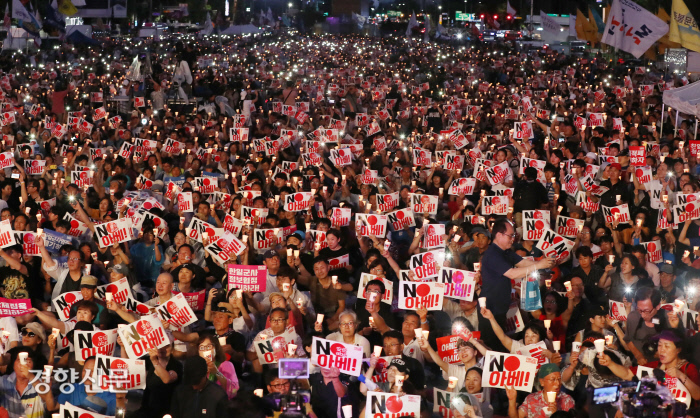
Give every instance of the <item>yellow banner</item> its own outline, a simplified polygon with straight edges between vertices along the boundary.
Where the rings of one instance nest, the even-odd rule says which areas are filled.
[[[700,52],[700,29],[698,26],[698,22],[691,14],[683,0],[673,0],[672,7],[672,13],[669,32],[668,36],[670,41],[680,43],[682,47],[695,51]]]

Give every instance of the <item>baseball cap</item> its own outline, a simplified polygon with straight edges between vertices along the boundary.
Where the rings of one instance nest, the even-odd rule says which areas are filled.
[[[471,232],[472,236],[475,234],[482,234],[486,236],[486,237],[490,239],[491,237],[491,233],[485,229],[481,227],[474,227]]]
[[[592,152],[588,152],[586,155],[586,158],[589,158],[595,160],[597,159],[597,154],[596,154]]]
[[[120,263],[109,268],[108,271],[111,272],[115,272],[123,275],[127,275],[128,273],[128,268],[125,264]]]
[[[606,316],[608,312],[606,308],[604,306],[598,305],[592,305],[586,311],[588,318],[593,318],[596,316]]]
[[[83,276],[81,280],[80,287],[85,287],[93,289],[96,288],[97,284],[97,279],[95,276],[89,275],[85,275],[87,276]]]
[[[674,265],[665,263],[663,263],[659,269],[660,272],[663,273],[671,274],[675,274],[675,269]]]
[[[46,341],[46,336],[44,328],[37,322],[31,322],[27,324],[23,327],[31,331],[39,337],[42,341]]]
[[[396,367],[398,372],[405,374],[410,374],[410,369],[404,360],[400,358],[395,358],[390,362],[389,367],[393,366]]]
[[[272,258],[277,256],[277,257],[279,256],[277,252],[274,250],[270,250],[272,249],[268,250],[264,253],[264,259],[267,259]]]
[[[95,395],[88,396],[81,402],[80,407],[95,413],[102,414],[106,414],[108,406],[105,400]]]
[[[188,357],[185,361],[183,371],[184,369],[183,384],[191,386],[199,384],[206,375],[207,373],[207,364],[205,359],[199,356]]]
[[[553,363],[546,363],[548,364],[543,364],[540,368],[537,374],[537,378],[541,379],[546,377],[547,376],[552,373],[559,372],[560,372],[560,368],[555,364]]]
[[[610,166],[611,168],[615,168],[619,171],[622,171],[622,168],[620,164],[618,163],[611,163]]]
[[[287,238],[291,237],[295,237],[301,241],[304,241],[305,239],[305,233],[302,231],[295,231],[294,233],[287,237]]]

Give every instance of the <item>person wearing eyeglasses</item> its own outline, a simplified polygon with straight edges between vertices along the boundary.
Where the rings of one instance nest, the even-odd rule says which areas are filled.
[[[81,281],[83,275],[84,257],[83,253],[77,249],[72,250],[68,253],[67,268],[61,267],[59,265],[46,248],[42,237],[36,237],[35,242],[40,251],[43,262],[43,268],[50,277],[56,280],[51,297],[52,300],[67,292],[80,291]]]
[[[491,233],[492,242],[481,258],[481,269],[482,285],[480,297],[486,297],[486,306],[493,314],[496,321],[502,329],[506,329],[506,318],[511,302],[511,280],[521,279],[537,270],[549,268],[555,264],[555,260],[551,258],[544,258],[538,261],[532,261],[524,259],[511,250],[516,236],[514,225],[508,219],[500,219],[494,223]],[[491,328],[487,327],[481,330],[481,338],[485,345],[496,351],[507,351]]]
[[[278,404],[276,400],[288,394],[291,387],[291,383],[288,379],[280,378],[277,369],[269,369],[264,376],[264,380],[268,394],[263,398],[267,401],[266,405],[272,406],[273,404],[276,409]],[[309,418],[317,418],[309,402],[304,402],[304,411]],[[268,407],[265,413],[266,417],[278,418],[281,414],[281,410],[277,410]]]
[[[277,359],[290,356],[287,346],[289,344],[296,344],[296,350],[290,355],[294,357],[305,357],[306,355],[301,339],[295,331],[293,327],[287,325],[288,321],[288,312],[286,309],[277,307],[272,309],[269,316],[270,323],[270,327],[263,330],[258,333],[248,348],[247,359],[252,362],[255,373],[262,373],[262,364],[270,363],[264,355],[263,348],[268,345],[267,340],[271,340],[274,344],[273,363],[276,363]],[[262,362],[255,348],[257,344],[263,356]]]
[[[235,397],[240,387],[234,366],[231,362],[226,360],[226,356],[217,338],[210,334],[204,334],[200,336],[197,344],[199,356],[205,359],[207,363],[207,379],[217,384],[225,390],[229,400]]]
[[[358,322],[357,316],[354,311],[345,309],[339,316],[339,331],[330,334],[326,336],[326,339],[345,343],[362,347],[364,355],[364,357],[369,357],[371,350],[369,341],[364,337],[356,333]],[[315,323],[315,331],[322,332],[321,324]]]

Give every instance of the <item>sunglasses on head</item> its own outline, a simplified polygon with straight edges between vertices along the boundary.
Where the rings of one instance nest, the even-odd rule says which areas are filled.
[[[36,335],[34,332],[26,328],[25,328],[21,330],[21,334],[23,337],[26,336],[31,337],[35,337]]]

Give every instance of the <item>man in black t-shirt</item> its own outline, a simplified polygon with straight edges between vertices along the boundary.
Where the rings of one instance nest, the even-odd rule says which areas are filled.
[[[165,347],[156,350],[154,349],[149,350],[149,357],[146,362],[146,388],[144,392],[141,404],[141,408],[135,412],[135,418],[159,417],[171,413],[170,407],[174,390],[179,385],[183,375],[183,368],[182,363],[171,356],[173,344],[170,344]]]

